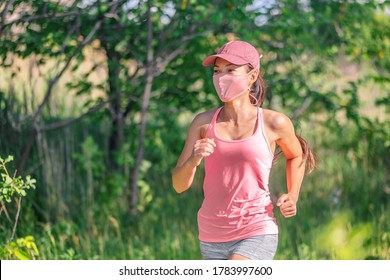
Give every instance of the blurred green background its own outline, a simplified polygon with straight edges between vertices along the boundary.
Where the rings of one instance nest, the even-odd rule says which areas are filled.
[[[192,189],[177,195],[171,186],[171,173],[181,152],[189,123],[198,112],[221,106],[212,84],[212,69],[201,66],[201,61],[226,41],[237,39],[249,41],[262,53],[261,70],[268,85],[264,107],[283,112],[292,118],[297,132],[309,142],[317,157],[317,168],[303,181],[296,218],[284,219],[275,207],[280,233],[277,259],[390,259],[390,121],[390,4],[386,1],[354,0],[344,1],[318,0],[225,1],[211,0],[153,1],[144,0],[24,1],[0,1],[0,157],[4,159],[11,155],[15,158],[0,167],[0,259],[201,259],[198,246],[196,216],[202,200],[202,169],[198,170]],[[272,169],[270,188],[274,199],[286,189],[283,157]],[[16,181],[22,189],[8,202],[5,196]],[[36,180],[36,188],[24,189],[28,174]]]

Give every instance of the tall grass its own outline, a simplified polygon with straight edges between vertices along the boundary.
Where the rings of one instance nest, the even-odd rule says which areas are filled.
[[[328,130],[320,129],[310,130],[310,142],[314,143],[318,162],[317,169],[304,180],[298,205],[298,213],[296,217],[289,219],[285,219],[278,215],[279,226],[281,230],[279,251],[276,257],[282,259],[390,259],[390,239],[389,174],[387,168],[386,150],[385,141],[381,142],[382,146],[375,147],[376,151],[368,149],[367,142],[372,140],[362,137],[358,139],[360,146],[350,144],[355,138],[351,135],[356,132],[356,125],[346,125],[343,131]],[[273,175],[273,184],[283,186],[284,177],[281,173],[283,168],[278,168]],[[320,142],[312,137],[317,135],[322,135]],[[384,154],[376,159],[379,149]],[[379,133],[376,137],[388,137]],[[360,149],[363,145],[364,149]]]

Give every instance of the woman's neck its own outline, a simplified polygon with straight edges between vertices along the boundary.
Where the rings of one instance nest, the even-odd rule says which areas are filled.
[[[222,120],[226,122],[232,122],[236,124],[248,121],[250,119],[257,116],[257,107],[250,103],[249,98],[245,99],[239,98],[238,99],[225,103],[225,104],[222,111]]]

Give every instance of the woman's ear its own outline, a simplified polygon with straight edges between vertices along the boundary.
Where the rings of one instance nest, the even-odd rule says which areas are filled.
[[[248,81],[249,84],[247,85],[253,85],[251,84],[255,83],[258,78],[259,72],[260,71],[256,68],[255,70],[254,68],[250,74]]]

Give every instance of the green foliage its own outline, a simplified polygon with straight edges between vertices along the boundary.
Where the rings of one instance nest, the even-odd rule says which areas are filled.
[[[318,233],[314,235],[317,237],[314,241],[316,251],[323,254],[328,254],[330,259],[349,260],[355,259],[356,260],[367,258],[367,249],[365,245],[373,233],[372,225],[370,223],[360,224],[353,223],[353,217],[350,213],[346,212],[337,214],[330,222],[317,229]]]
[[[10,203],[13,197],[23,197],[27,195],[26,190],[31,188],[35,189],[36,180],[31,178],[31,176],[27,176],[24,181],[21,176],[10,176],[10,175],[5,165],[13,160],[13,156],[9,156],[5,159],[0,157],[0,164],[1,164],[0,168],[1,174],[0,172],[1,177],[0,186],[0,200],[4,200]]]
[[[39,252],[37,247],[33,236],[25,236],[27,237],[15,239],[17,241],[13,241],[4,247],[0,249],[0,259],[9,259],[30,260],[35,259],[39,256]]]
[[[75,153],[73,156],[77,165],[79,166],[80,172],[85,172],[91,177],[89,180],[100,177],[103,172],[104,174],[103,156],[102,152],[97,144],[94,140],[92,136],[88,136],[81,144],[81,149],[80,153]]]
[[[0,246],[0,259],[12,259],[14,258],[22,260],[35,259],[39,254],[38,249],[35,243],[33,236],[27,236],[23,238],[17,238],[15,242],[13,240],[18,222],[20,211],[21,198],[26,196],[27,194],[26,190],[31,188],[35,189],[36,180],[29,177],[28,175],[24,181],[21,176],[10,176],[7,166],[13,160],[13,156],[9,156],[5,159],[0,157],[0,169],[1,173],[0,188],[0,198],[1,204],[0,217],[3,213],[11,224],[14,223],[11,237],[4,243],[6,244]],[[18,206],[14,222],[10,220],[10,215],[4,202],[10,203],[14,199]]]

